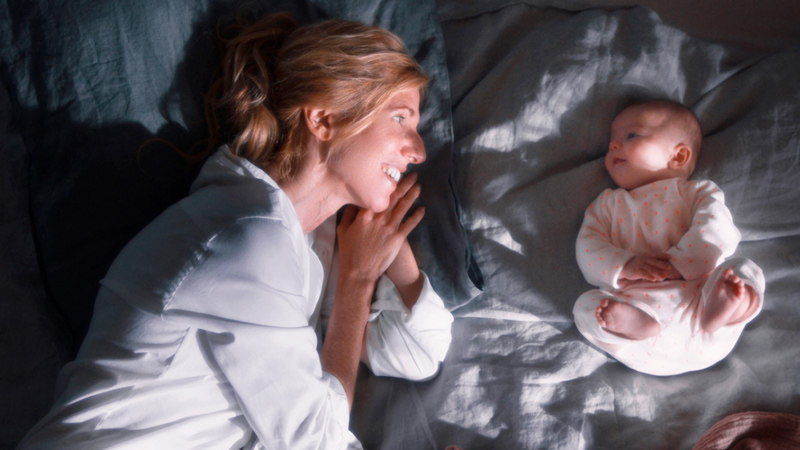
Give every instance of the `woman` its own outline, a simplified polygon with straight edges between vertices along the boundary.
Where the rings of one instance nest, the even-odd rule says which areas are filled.
[[[331,21],[300,28],[288,15],[274,15],[246,28],[227,43],[221,77],[211,89],[233,139],[206,161],[188,197],[167,210],[124,248],[102,281],[89,333],[76,359],[62,370],[55,407],[22,441],[21,448],[340,448],[360,445],[347,430],[359,358],[377,374],[420,380],[434,375],[449,346],[451,317],[418,268],[405,237],[423,219],[421,208],[402,220],[421,191],[413,174],[403,176],[409,164],[420,164],[426,156],[417,130],[420,95],[428,80],[395,35],[379,29],[345,21]],[[336,229],[335,212],[349,203],[340,224]]]

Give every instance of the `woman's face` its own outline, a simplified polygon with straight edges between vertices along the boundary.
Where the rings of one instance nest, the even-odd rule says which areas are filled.
[[[420,93],[417,88],[397,91],[368,127],[359,133],[340,142],[327,163],[330,171],[340,180],[346,191],[348,202],[377,212],[385,210],[388,206],[391,195],[409,164],[418,164],[424,161],[426,156],[423,142],[418,133]]]

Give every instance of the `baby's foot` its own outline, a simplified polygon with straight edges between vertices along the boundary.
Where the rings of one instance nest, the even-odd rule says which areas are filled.
[[[701,318],[701,328],[708,333],[712,333],[725,325],[731,324],[741,319],[750,306],[756,295],[752,287],[745,284],[739,277],[734,275],[733,270],[729,268],[723,272],[722,276],[712,290],[706,303],[705,310]]]
[[[636,340],[646,339],[660,334],[661,328],[657,321],[639,309],[628,304],[608,299],[601,299],[598,306],[595,311],[595,315],[600,326],[610,333],[629,339]]]

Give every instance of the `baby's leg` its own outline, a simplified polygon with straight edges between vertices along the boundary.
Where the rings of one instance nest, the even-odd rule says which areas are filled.
[[[701,328],[708,333],[712,333],[723,326],[739,322],[751,308],[754,302],[758,300],[758,295],[752,287],[735,275],[732,269],[728,268],[724,271],[719,279],[709,292],[706,302],[704,311],[700,321]]]
[[[595,315],[600,326],[607,331],[618,336],[633,340],[641,340],[656,336],[660,333],[661,329],[660,324],[650,316],[639,309],[629,304],[616,301],[605,298],[599,301],[595,311]]]

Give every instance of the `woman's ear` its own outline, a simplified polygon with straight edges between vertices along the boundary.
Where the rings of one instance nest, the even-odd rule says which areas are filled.
[[[681,169],[686,168],[691,160],[692,154],[693,153],[692,149],[684,144],[679,144],[676,148],[674,153],[673,153],[672,157],[668,163],[668,167],[671,169]]]
[[[319,108],[306,107],[303,111],[306,125],[312,135],[313,135],[322,141],[328,141],[333,137],[332,118],[330,113],[326,110]]]

